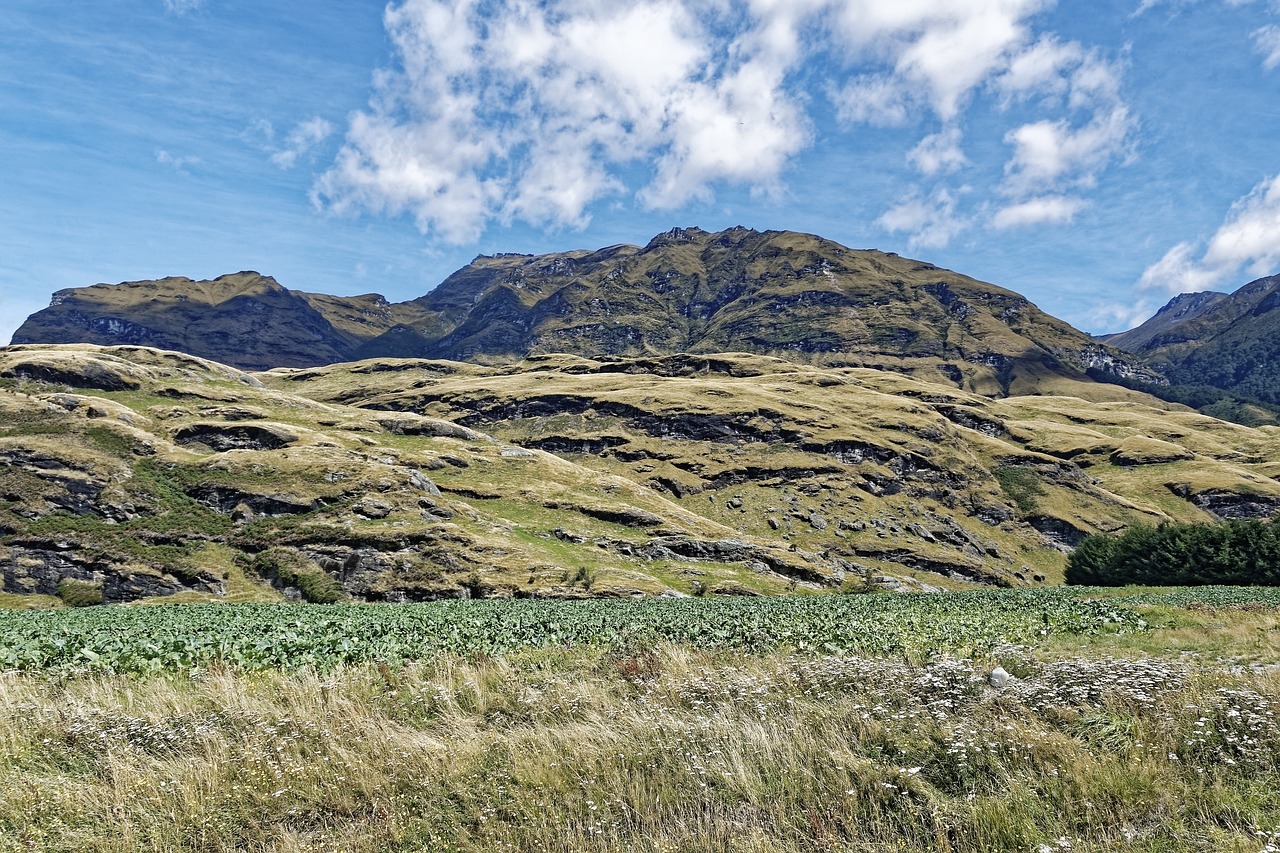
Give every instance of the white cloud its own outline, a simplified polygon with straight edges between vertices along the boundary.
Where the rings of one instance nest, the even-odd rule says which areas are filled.
[[[951,126],[937,133],[927,136],[908,154],[908,160],[918,171],[927,176],[953,172],[969,163],[960,146],[961,134],[959,127]]]
[[[830,97],[836,107],[838,120],[847,124],[864,124],[883,127],[895,127],[909,123],[912,107],[912,93],[899,79],[887,74],[867,75],[854,79],[841,88],[831,88]]]
[[[1040,213],[1043,221],[1069,222],[1077,209],[1063,203],[1066,193],[1094,186],[1100,173],[1113,162],[1131,154],[1137,125],[1121,95],[1122,67],[1117,63],[1109,62],[1075,42],[1063,43],[1046,36],[1015,57],[996,85],[1007,103],[1034,98],[1059,107],[1060,115],[1023,124],[1006,132],[1005,141],[1013,150],[999,191],[1013,202],[996,215],[1004,223],[1024,224],[1028,217]],[[1057,197],[1057,203],[1046,205],[1044,199]]]
[[[1069,87],[1070,80],[1063,72],[1080,64],[1084,57],[1082,47],[1076,42],[1062,43],[1051,36],[1046,36],[1013,57],[1004,73],[996,79],[996,87],[1007,97],[1024,97],[1033,93],[1064,94]]]
[[[864,113],[874,118],[885,114],[876,104],[896,104],[913,100],[913,92],[924,92],[934,112],[946,122],[957,116],[974,89],[1007,64],[1009,54],[1029,38],[1028,19],[1051,4],[1049,0],[951,0],[945,4],[930,0],[845,0],[833,4],[837,28],[847,60],[854,64],[875,60],[893,68],[892,76],[855,82],[841,91],[837,100],[843,116],[856,121]]]
[[[584,228],[594,206],[611,197],[663,210],[712,199],[719,186],[747,187],[755,194],[780,193],[787,167],[814,139],[812,111],[830,105],[844,124],[907,127],[930,115],[941,121],[941,130],[918,139],[907,160],[923,176],[950,175],[971,165],[962,148],[965,109],[981,94],[993,94],[1010,104],[1038,98],[1049,115],[1009,132],[1012,155],[1000,192],[1007,206],[1080,192],[1127,145],[1133,122],[1119,94],[1119,71],[1079,44],[1034,32],[1032,22],[1053,0],[647,0],[622,5],[600,0],[400,0],[388,6],[383,19],[395,50],[394,66],[377,74],[369,107],[351,117],[340,152],[312,189],[315,203],[339,213],[411,214],[423,231],[450,242],[472,241],[491,223],[518,220],[543,228]],[[934,204],[945,196],[952,212],[921,230],[923,245],[939,245],[955,233],[954,199],[941,189],[927,194]],[[272,159],[286,169],[324,136],[297,129]],[[826,90],[828,98],[820,104],[809,93]],[[1041,222],[1064,221],[1047,212]]]
[[[514,1],[480,6],[472,0],[407,0],[387,8],[386,23],[401,59],[401,70],[381,75],[372,107],[354,118],[336,163],[318,182],[314,197],[336,210],[411,211],[422,229],[454,242],[472,240],[489,221],[519,219],[540,225],[582,227],[592,202],[625,190],[618,173],[638,163],[652,164],[652,180],[637,193],[643,204],[663,209],[708,196],[716,182],[742,183],[764,191],[774,189],[789,159],[809,144],[808,118],[782,85],[798,53],[794,6],[757,2],[750,26],[727,41],[713,37],[704,18],[676,0],[649,0],[623,8],[594,0],[560,0],[538,5]]]
[[[204,4],[204,0],[163,0],[166,11],[172,14],[183,15],[200,8]]]
[[[187,174],[187,167],[202,164],[202,159],[196,156],[177,156],[164,149],[156,149],[154,155],[157,163],[181,173]]]
[[[876,222],[879,226],[890,232],[904,232],[908,234],[908,243],[911,248],[943,248],[967,227],[967,223],[957,214],[955,198],[946,189],[939,189],[929,198],[916,191],[884,213]]]
[[[1268,71],[1280,66],[1280,25],[1268,25],[1257,30],[1252,33],[1255,49],[1259,53],[1263,55],[1263,65]]]
[[[1064,224],[1073,221],[1075,215],[1088,204],[1084,199],[1070,196],[1042,196],[1008,205],[1000,209],[993,218],[992,223],[996,229],[1005,229],[1042,224]]]
[[[1076,127],[1066,119],[1044,120],[1024,125],[1009,132],[1004,139],[1014,147],[1013,157],[1006,165],[1005,189],[1013,196],[1038,192],[1067,185],[1092,186],[1099,171],[1126,148],[1132,122],[1126,106],[1116,105],[1110,111],[1096,115],[1086,124]]]
[[[328,138],[333,132],[333,127],[329,121],[319,117],[315,117],[298,124],[286,137],[284,141],[285,147],[273,154],[270,158],[271,162],[282,169],[289,169],[296,165],[298,160],[303,157]],[[270,125],[264,123],[268,140],[273,136]]]
[[[1135,328],[1156,313],[1162,305],[1158,302],[1147,298],[1141,298],[1136,301],[1124,302],[1112,302],[1096,305],[1086,312],[1084,316],[1087,323],[1086,329],[1096,335],[1129,330]]]
[[[1261,182],[1247,195],[1234,203],[1223,223],[1206,243],[1199,257],[1194,257],[1201,246],[1191,242],[1178,243],[1143,273],[1138,288],[1162,290],[1170,294],[1193,292],[1242,283],[1234,280],[1243,273],[1256,278],[1280,272],[1280,174]]]

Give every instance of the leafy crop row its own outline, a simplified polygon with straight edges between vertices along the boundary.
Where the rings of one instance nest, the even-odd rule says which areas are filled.
[[[1004,643],[1027,643],[1049,635],[1143,630],[1146,623],[1120,599],[1091,600],[1071,590],[981,592],[940,595],[798,597],[751,599],[610,601],[478,601],[404,605],[191,605],[176,607],[111,607],[61,611],[0,613],[0,669],[80,669],[134,673],[186,671],[218,664],[240,669],[322,669],[363,662],[399,663],[444,653],[497,654],[522,648],[591,645],[638,650],[661,640],[703,647],[755,650],[790,649],[802,652],[922,655],[982,651]]]

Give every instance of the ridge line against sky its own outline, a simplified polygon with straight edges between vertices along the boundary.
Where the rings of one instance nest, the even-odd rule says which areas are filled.
[[[83,8],[75,15],[36,0],[15,0],[9,33],[0,40],[0,147],[9,163],[0,180],[0,342],[59,288],[168,275],[206,278],[256,268],[290,288],[348,294],[378,290],[396,301],[419,296],[478,253],[558,251],[644,241],[674,225],[803,229],[851,246],[901,252],[1022,292],[1046,310],[1090,332],[1128,329],[1183,290],[1233,289],[1280,266],[1280,0],[1087,0],[1069,5],[1037,0],[645,0],[624,4],[594,0],[401,0],[389,3],[126,0]]]

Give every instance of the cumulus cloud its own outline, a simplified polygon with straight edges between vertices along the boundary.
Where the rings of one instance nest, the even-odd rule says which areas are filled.
[[[1042,196],[1005,206],[994,215],[992,223],[998,230],[1042,224],[1061,224],[1071,222],[1078,211],[1087,205],[1086,201],[1080,197],[1060,196]]]
[[[1069,184],[1090,185],[1095,181],[1097,172],[1123,150],[1133,123],[1125,106],[1117,105],[1096,115],[1083,125],[1074,125],[1067,119],[1043,120],[1023,125],[1009,132],[1004,140],[1014,147],[1014,153],[1006,168],[1005,188],[1014,196]]]
[[[995,83],[1006,104],[1034,101],[1059,109],[1060,115],[1023,124],[1008,131],[1003,140],[1013,149],[999,191],[1009,200],[996,213],[992,222],[998,229],[1035,223],[1069,223],[1085,203],[1073,194],[1095,185],[1100,173],[1112,163],[1130,154],[1137,124],[1121,94],[1122,67],[1117,63],[1109,62],[1075,42],[1063,43],[1045,36],[1013,58],[1006,72]]]
[[[717,182],[741,183],[765,191],[774,190],[789,159],[809,144],[809,124],[805,112],[782,84],[798,53],[795,10],[786,4],[758,3],[751,24],[730,41],[715,38],[705,18],[675,0],[648,0],[623,8],[589,0],[565,0],[535,5],[515,1],[481,7],[471,0],[408,0],[388,8],[385,19],[403,68],[381,76],[375,101],[352,121],[337,161],[316,186],[315,198],[337,210],[362,209],[413,213],[421,229],[457,243],[474,238],[489,221],[519,219],[542,225],[581,227],[593,202],[626,189],[619,173],[640,163],[652,164],[651,179],[637,193],[643,204],[663,209],[708,196]]]
[[[1051,36],[1045,36],[1013,57],[1005,70],[996,80],[996,88],[1005,95],[1006,99],[1027,97],[1029,93],[1065,94],[1070,84],[1069,78],[1064,72],[1081,63],[1084,58],[1083,48],[1077,42],[1063,43]]]
[[[1029,18],[1049,5],[1048,0],[953,0],[947,3],[913,0],[886,3],[881,0],[848,0],[835,4],[834,16],[841,49],[849,62],[860,63],[874,59],[892,68],[891,75],[854,81],[839,92],[837,101],[845,118],[857,119],[860,113],[852,104],[903,104],[916,98],[914,93],[923,91],[933,111],[945,122],[957,116],[974,89],[1005,65],[1011,52],[1029,38]],[[867,109],[865,121],[885,116],[884,110]]]
[[[938,133],[927,136],[908,154],[908,160],[918,171],[927,176],[953,172],[968,164],[968,160],[960,147],[961,135],[959,128],[952,126]]]
[[[1223,223],[1205,243],[1183,242],[1176,245],[1142,274],[1139,289],[1161,290],[1171,294],[1200,291],[1241,283],[1234,280],[1243,273],[1254,279],[1280,272],[1280,175],[1261,181],[1249,194],[1234,203]]]
[[[285,138],[283,148],[275,152],[270,158],[271,162],[282,169],[289,169],[295,166],[298,161],[331,136],[334,130],[331,123],[321,117],[314,117],[298,124]],[[265,128],[269,140],[273,136],[269,123]]]
[[[877,224],[889,232],[908,234],[908,243],[911,248],[937,248],[944,247],[967,227],[967,223],[956,213],[956,199],[947,189],[939,189],[930,196],[925,196],[917,190],[887,211],[877,220]]]
[[[971,166],[962,148],[965,109],[978,96],[992,93],[1009,105],[1037,98],[1051,114],[1010,131],[1011,160],[1001,190],[1009,206],[1080,191],[1125,146],[1132,123],[1118,92],[1118,71],[1079,45],[1034,32],[1032,22],[1053,0],[750,0],[643,0],[623,5],[597,0],[396,0],[383,16],[395,53],[393,66],[377,75],[370,105],[352,116],[336,159],[312,187],[316,204],[339,213],[371,212],[412,216],[422,231],[450,243],[473,241],[490,223],[524,221],[539,227],[580,228],[589,222],[593,206],[607,199],[631,199],[647,208],[668,209],[711,200],[721,186],[745,187],[760,195],[780,192],[788,166],[815,138],[814,110],[830,108],[845,126],[907,127],[934,118],[943,129],[918,138],[907,160],[925,178],[947,176]],[[954,195],[937,186],[919,197],[952,212],[921,230],[923,245],[939,246],[957,232]],[[324,137],[303,125],[272,159],[287,168]],[[885,215],[884,222],[905,222],[901,205]],[[1004,217],[1030,216],[1031,207]],[[1063,221],[1045,212],[1043,222]]]

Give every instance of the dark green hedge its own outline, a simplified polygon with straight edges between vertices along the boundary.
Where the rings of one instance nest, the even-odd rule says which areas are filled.
[[[1179,524],[1133,527],[1118,535],[1097,535],[1086,538],[1069,558],[1066,573],[1067,584],[1118,586],[1127,584],[1185,586],[1216,584],[1280,586],[1280,528],[1276,523],[1251,520],[1204,524]]]

